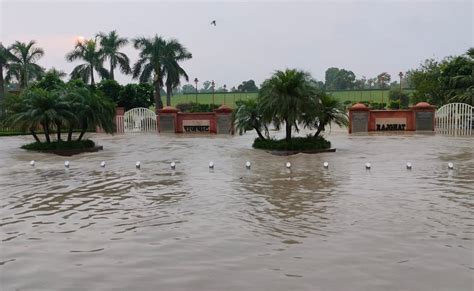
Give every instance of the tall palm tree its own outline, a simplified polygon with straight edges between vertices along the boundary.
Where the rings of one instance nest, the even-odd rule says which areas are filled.
[[[82,60],[86,62],[82,64],[77,66],[76,66],[70,74],[72,79],[82,79],[86,84],[90,78],[90,85],[95,85],[94,71],[97,71],[102,78],[108,77],[108,72],[103,66],[103,55],[101,51],[99,51],[96,42],[93,40],[87,40],[83,42],[79,41],[76,44],[74,49],[66,55],[66,60],[70,62],[77,60]]]
[[[131,67],[130,69],[129,59],[127,55],[118,50],[128,43],[128,39],[119,37],[115,30],[113,30],[107,34],[100,32],[97,37],[101,46],[101,51],[103,55],[105,60],[108,60],[110,64],[109,77],[112,80],[114,80],[114,71],[117,66],[118,65],[122,73],[127,74],[131,73]]]
[[[285,123],[286,140],[290,142],[293,126],[298,133],[298,123],[308,120],[310,116],[315,116],[319,100],[318,95],[318,89],[314,86],[314,82],[309,73],[294,69],[287,69],[284,71],[276,71],[272,77],[264,81],[261,87],[257,101],[261,107],[263,119],[267,122],[272,122],[278,130],[281,124]]]
[[[154,89],[154,96],[156,109],[161,109],[163,106],[160,91],[162,87],[162,68],[165,56],[166,41],[161,37],[156,34],[153,38],[149,39],[142,37],[133,40],[135,48],[140,50],[138,61],[134,64],[132,72],[133,72],[133,78],[137,79],[138,77],[140,83],[147,83],[152,81]]]
[[[36,43],[33,39],[31,42],[25,43],[17,41],[10,47],[11,56],[11,60],[8,71],[6,76],[6,80],[9,81],[15,78],[19,83],[21,88],[23,89],[27,87],[30,80],[39,78],[45,70],[36,63],[44,54],[43,49],[35,46]]]
[[[180,78],[183,77],[187,81],[189,81],[189,78],[187,74],[184,70],[179,64],[179,62],[190,59],[192,58],[192,54],[181,44],[176,40],[172,39],[166,42],[165,47],[165,56],[163,62],[163,74],[166,75],[166,81],[165,81],[167,97],[167,106],[171,106],[171,98],[172,90],[177,87],[180,83]]]
[[[9,63],[13,56],[12,55],[10,51],[10,48],[4,47],[2,43],[0,41],[0,116],[2,116],[4,111],[4,107],[3,104],[5,96],[5,82],[3,72],[4,74],[4,70],[8,70],[9,66]]]

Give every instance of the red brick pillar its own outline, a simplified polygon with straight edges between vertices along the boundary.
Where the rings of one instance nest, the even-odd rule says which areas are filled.
[[[366,132],[370,131],[369,130],[370,111],[368,107],[365,105],[361,103],[357,103],[352,106],[349,110],[349,133]]]
[[[233,109],[225,105],[221,105],[220,107],[215,110],[215,133],[220,134],[234,134],[234,128],[233,117],[232,115]]]
[[[180,128],[178,126],[178,109],[175,108],[170,106],[166,106],[162,109],[158,110],[157,115],[157,123],[158,131],[161,133],[176,133],[180,132]]]
[[[436,106],[431,105],[426,102],[420,102],[410,108],[413,110],[412,121],[412,125],[411,123],[412,129],[410,130],[425,131],[435,131],[435,116]]]

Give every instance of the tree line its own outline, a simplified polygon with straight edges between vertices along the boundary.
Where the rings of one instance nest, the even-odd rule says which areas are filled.
[[[92,86],[96,85],[96,73],[101,79],[114,80],[116,68],[125,74],[129,74],[140,83],[147,83],[152,84],[154,91],[154,99],[156,108],[163,108],[161,97],[164,88],[166,88],[166,104],[171,105],[170,100],[173,90],[179,86],[181,77],[188,81],[189,77],[179,63],[192,58],[192,54],[176,39],[167,40],[160,36],[156,35],[150,38],[141,37],[130,40],[119,36],[115,30],[107,33],[100,32],[92,39],[78,40],[72,51],[68,52],[65,57],[67,61],[72,62],[81,61],[82,63],[76,66],[70,74],[72,80],[79,79]],[[5,98],[5,82],[17,81],[21,89],[26,89],[33,80],[37,80],[45,73],[45,69],[37,64],[38,60],[44,55],[44,50],[36,45],[33,40],[26,43],[18,41],[7,47],[0,43],[0,103]],[[132,67],[128,56],[120,50],[130,42],[139,52],[139,58]],[[7,72],[4,77],[3,71]]]

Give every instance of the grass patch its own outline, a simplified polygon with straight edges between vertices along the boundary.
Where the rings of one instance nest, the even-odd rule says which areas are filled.
[[[36,142],[28,144],[21,146],[22,149],[28,150],[41,151],[64,150],[80,150],[94,148],[96,144],[92,140],[88,140],[74,141],[56,141],[48,143],[44,142]]]
[[[315,137],[310,136],[306,137],[300,137],[292,138],[289,142],[284,139],[279,140],[273,139],[264,140],[257,138],[254,140],[253,147],[259,149],[273,150],[288,151],[297,151],[325,149],[329,149],[331,147],[331,143],[322,137],[321,136]]]

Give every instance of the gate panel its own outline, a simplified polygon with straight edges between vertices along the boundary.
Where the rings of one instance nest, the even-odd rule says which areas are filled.
[[[153,132],[157,132],[157,122],[156,113],[146,108],[135,108],[128,111],[124,113],[124,133],[132,133]]]
[[[436,132],[443,134],[449,135],[453,135],[472,136],[474,131],[474,107],[468,104],[462,103],[451,103],[443,106],[437,110],[436,115]]]

